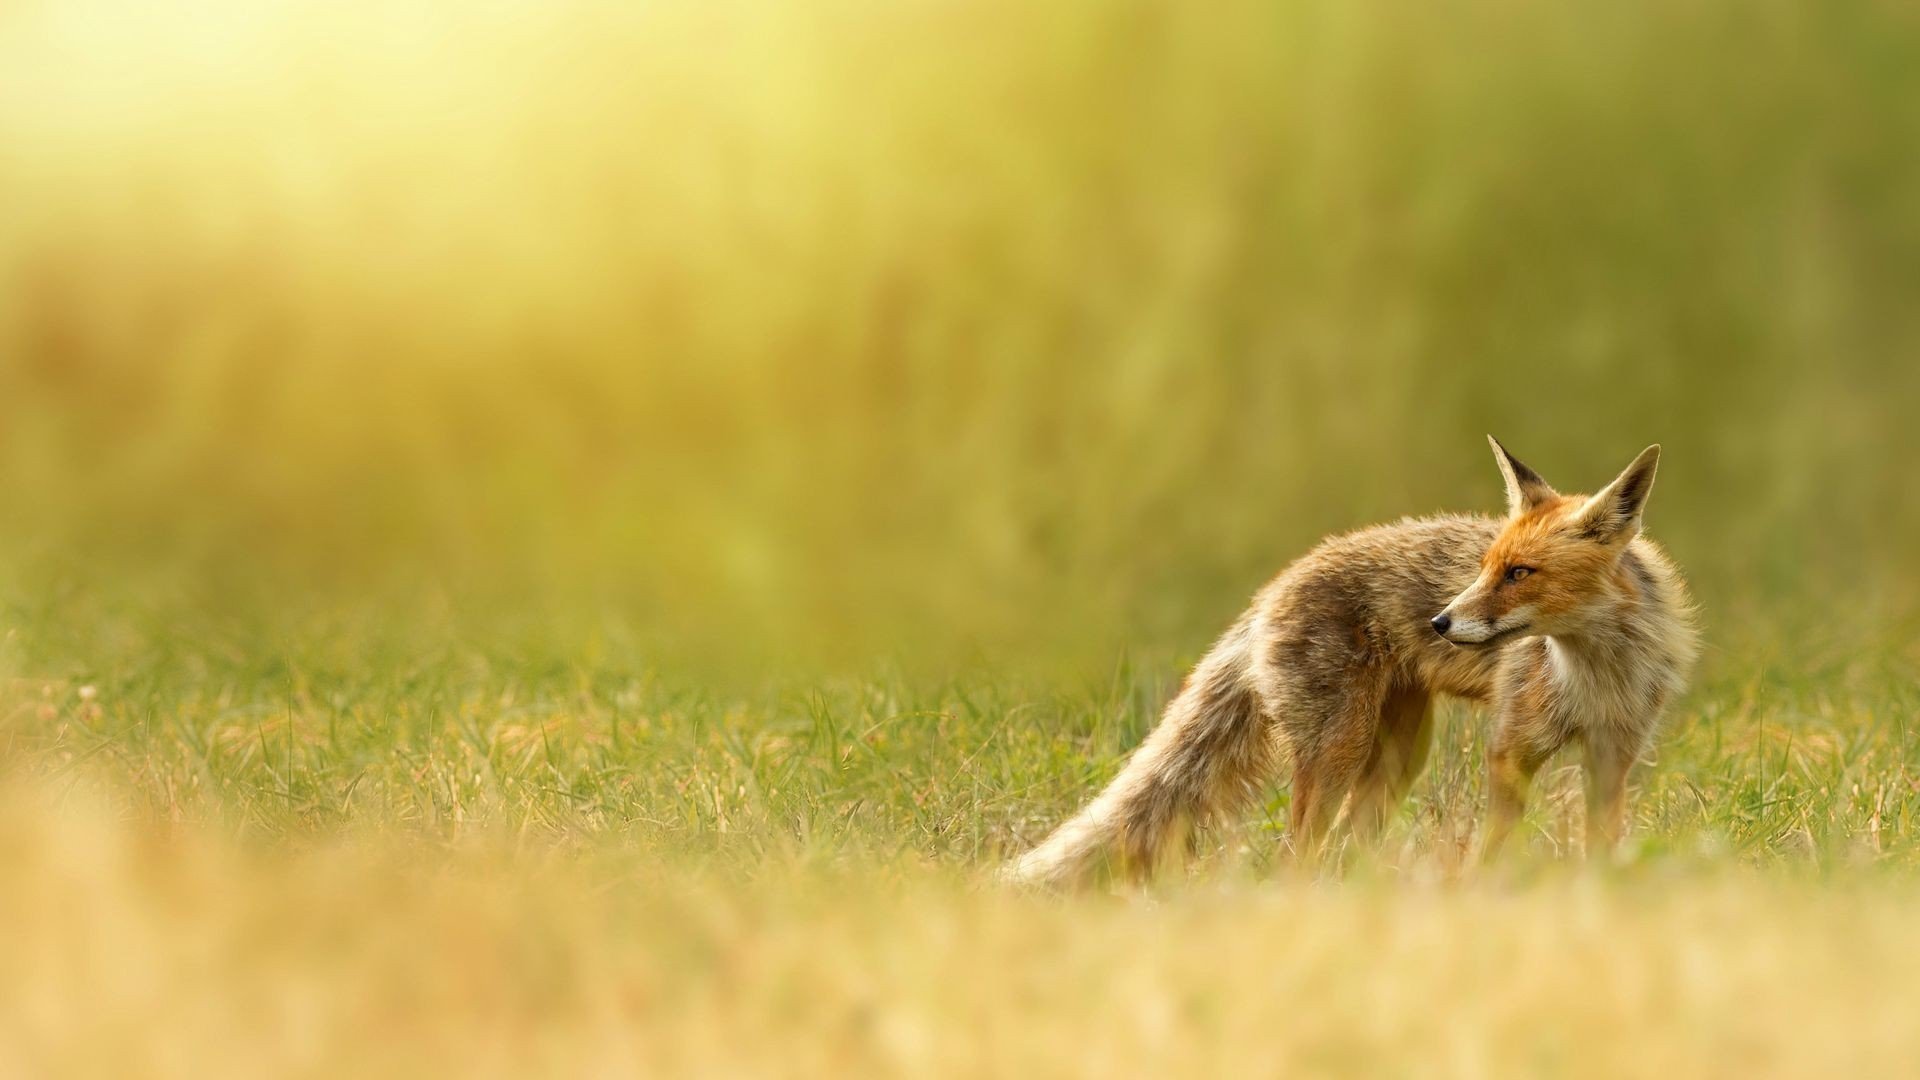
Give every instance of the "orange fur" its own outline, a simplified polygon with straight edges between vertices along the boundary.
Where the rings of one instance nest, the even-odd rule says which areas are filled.
[[[1677,569],[1639,530],[1659,451],[1650,446],[1613,483],[1594,496],[1562,496],[1496,442],[1492,444],[1508,491],[1509,517],[1449,516],[1403,521],[1327,540],[1272,581],[1183,685],[1163,719],[1116,779],[1091,805],[1007,870],[1017,880],[1064,884],[1109,852],[1138,873],[1149,872],[1185,827],[1217,820],[1247,800],[1281,759],[1293,766],[1290,837],[1300,859],[1318,859],[1343,804],[1357,836],[1376,835],[1425,762],[1434,694],[1492,702],[1495,718],[1490,754],[1490,805],[1482,852],[1496,853],[1523,811],[1530,779],[1549,756],[1571,742],[1583,746],[1588,777],[1589,848],[1596,855],[1610,849],[1622,829],[1626,772],[1649,742],[1661,711],[1682,688],[1696,649],[1690,601]]]

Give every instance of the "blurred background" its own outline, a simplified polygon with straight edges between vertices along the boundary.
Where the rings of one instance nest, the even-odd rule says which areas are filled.
[[[29,668],[153,648],[245,658],[294,639],[395,645],[486,633],[561,657],[624,649],[734,664],[858,664],[905,653],[952,661],[1106,663],[1120,645],[1199,649],[1266,578],[1325,534],[1411,513],[1499,507],[1489,430],[1567,491],[1599,486],[1649,441],[1667,448],[1648,524],[1692,576],[1720,649],[1911,642],[1920,605],[1920,363],[1920,18],[1899,4],[1631,3],[1576,9],[1494,0],[1416,6],[1339,3],[566,3],[7,4],[0,17],[0,583]]]

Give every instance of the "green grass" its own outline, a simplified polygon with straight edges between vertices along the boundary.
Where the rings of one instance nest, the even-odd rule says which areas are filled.
[[[129,640],[123,653],[61,664],[25,654],[46,628],[14,621],[8,749],[56,772],[105,773],[135,819],[212,823],[269,842],[373,825],[443,841],[500,832],[561,842],[611,840],[749,865],[758,859],[908,858],[970,872],[1033,840],[1098,788],[1152,723],[1195,652],[1118,656],[1109,668],[1024,674],[977,661],[935,673],[922,666],[880,664],[859,675],[747,678],[651,668],[610,633],[573,643],[508,636],[481,644],[450,638],[416,653],[342,622],[321,640],[230,638],[219,652],[215,625],[171,624],[172,645]],[[1653,761],[1640,771],[1633,820],[1639,857],[1722,858],[1746,865],[1914,867],[1920,852],[1920,745],[1907,729],[1917,703],[1912,655],[1827,651],[1809,640],[1791,654],[1709,658],[1699,684],[1672,712]],[[1454,861],[1469,840],[1481,803],[1487,716],[1460,705],[1444,709],[1432,761],[1389,842],[1395,849]],[[1571,757],[1542,781],[1529,845],[1537,854],[1566,856],[1578,850],[1577,772]],[[1284,774],[1263,811],[1224,837],[1256,867],[1268,864],[1284,834]]]
[[[1180,670],[1173,652],[1048,677],[977,662],[934,674],[901,663],[850,676],[745,679],[648,669],[602,639],[542,639],[569,660],[530,660],[524,636],[410,652],[343,619],[315,639],[226,637],[206,623],[170,622],[171,649],[129,633],[122,651],[64,665],[29,652],[48,627],[12,624],[0,858],[14,884],[0,896],[0,1065],[24,1072],[371,1073],[644,1071],[672,1073],[1213,1074],[1221,1070],[1530,1075],[1803,1074],[1831,1067],[1894,1072],[1914,1053],[1911,905],[1920,855],[1920,752],[1906,727],[1916,696],[1912,654],[1800,651],[1795,659],[1715,656],[1637,778],[1630,841],[1610,873],[1581,868],[1578,782],[1570,766],[1545,772],[1519,849],[1491,875],[1464,870],[1481,804],[1485,716],[1447,708],[1431,763],[1376,856],[1308,881],[1283,860],[1284,783],[1247,820],[1209,837],[1188,869],[1145,892],[1039,897],[987,885],[984,872],[1088,798],[1152,720]]]

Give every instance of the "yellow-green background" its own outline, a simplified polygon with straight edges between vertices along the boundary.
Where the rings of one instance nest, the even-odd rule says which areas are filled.
[[[1570,12],[1524,4],[995,5],[493,5],[457,11],[318,5],[149,10],[30,4],[7,15],[0,78],[0,429],[9,593],[33,597],[62,575],[83,601],[118,610],[127,578],[166,585],[185,606],[339,603],[392,587],[525,614],[603,601],[611,618],[715,646],[869,655],[907,643],[1072,652],[1210,633],[1258,583],[1323,534],[1409,513],[1498,505],[1481,433],[1492,429],[1562,486],[1591,488],[1652,440],[1668,450],[1650,520],[1697,582],[1715,640],[1874,634],[1915,611],[1920,327],[1920,25],[1892,6],[1695,3]]]

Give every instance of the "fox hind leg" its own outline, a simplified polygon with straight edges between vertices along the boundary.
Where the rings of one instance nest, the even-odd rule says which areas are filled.
[[[1296,859],[1309,868],[1319,863],[1340,808],[1372,759],[1381,719],[1382,687],[1352,686],[1352,692],[1344,701],[1328,704],[1319,722],[1295,728],[1301,734],[1289,739],[1293,754],[1293,772],[1288,831]]]
[[[1425,766],[1432,738],[1432,717],[1431,696],[1421,689],[1398,689],[1389,694],[1382,707],[1378,730],[1370,757],[1355,785],[1349,810],[1350,827],[1357,841],[1373,844]]]

